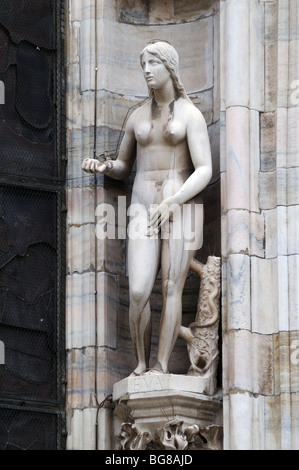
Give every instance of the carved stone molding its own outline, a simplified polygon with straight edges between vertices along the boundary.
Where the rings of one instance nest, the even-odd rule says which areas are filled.
[[[151,444],[153,440],[151,434],[147,432],[143,432],[139,431],[137,427],[131,423],[122,423],[120,435],[116,437],[116,441],[118,445],[119,450],[147,450]]]
[[[118,450],[208,450],[222,450],[223,432],[222,426],[217,425],[213,425],[201,428],[195,424],[184,428],[184,421],[177,419],[173,419],[157,429],[154,433],[139,430],[137,426],[132,423],[128,422],[122,424],[120,433],[116,440],[118,444]]]

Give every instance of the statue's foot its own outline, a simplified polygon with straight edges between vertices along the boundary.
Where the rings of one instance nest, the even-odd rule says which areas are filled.
[[[142,366],[137,366],[137,367],[130,375],[130,377],[139,376],[146,371],[146,367]]]
[[[149,376],[147,375],[160,375],[165,373],[161,370],[158,370],[153,368],[143,372],[142,374],[143,376],[145,375]]]
[[[154,367],[148,370],[144,371],[142,375],[155,375],[168,374],[169,372],[167,371],[165,372],[160,365],[161,364],[156,364]]]
[[[131,377],[135,377],[140,376],[140,374],[134,371],[128,376]]]

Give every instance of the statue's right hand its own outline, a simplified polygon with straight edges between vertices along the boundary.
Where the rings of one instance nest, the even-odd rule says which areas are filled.
[[[107,171],[107,166],[104,164],[95,159],[86,158],[83,162],[82,166],[82,170],[88,173],[93,173],[91,174],[98,173],[105,173],[106,169]]]

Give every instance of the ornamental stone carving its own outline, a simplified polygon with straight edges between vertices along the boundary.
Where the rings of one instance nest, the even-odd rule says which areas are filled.
[[[211,377],[214,382],[214,388],[216,388],[216,378],[219,352],[218,345],[218,336],[220,313],[220,306],[219,302],[220,294],[220,284],[221,267],[220,258],[210,256],[205,265],[194,259],[191,264],[191,269],[199,275],[201,280],[197,314],[194,322],[189,325],[189,328],[183,327],[180,328],[180,334],[187,342],[189,357],[191,365],[187,374],[203,377]]]
[[[119,435],[116,439],[118,446],[118,450],[167,450],[171,451],[176,450],[222,450],[223,446],[223,428],[218,425],[213,425],[201,428],[196,425],[190,425],[184,428],[184,422],[176,418],[167,422],[162,426],[158,428],[154,434],[146,431],[141,431],[132,423],[123,423],[121,427],[121,431]]]

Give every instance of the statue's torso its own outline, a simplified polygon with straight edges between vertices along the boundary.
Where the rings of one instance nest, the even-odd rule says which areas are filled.
[[[193,106],[180,98],[173,104],[159,109],[155,107],[149,102],[139,109],[135,119],[134,126],[135,137],[137,142],[137,169],[133,191],[133,200],[137,202],[143,201],[145,205],[153,203],[159,203],[179,190],[179,189],[194,170],[189,151],[187,139],[187,121],[186,106]]]

